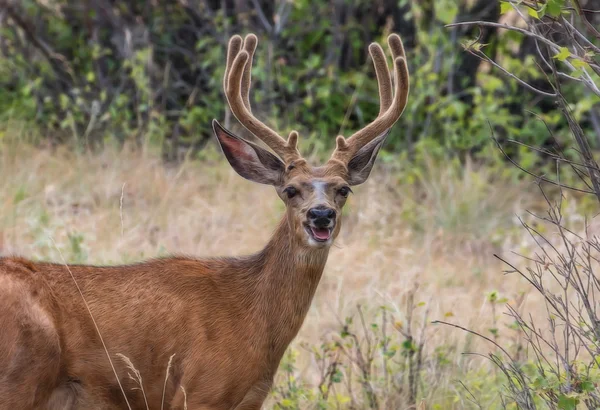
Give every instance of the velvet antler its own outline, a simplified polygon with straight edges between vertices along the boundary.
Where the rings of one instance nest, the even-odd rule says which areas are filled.
[[[271,148],[286,164],[302,157],[297,149],[298,134],[294,131],[291,132],[287,141],[283,137],[260,121],[252,114],[249,99],[249,93],[251,85],[251,73],[253,57],[257,44],[257,37],[253,34],[248,34],[243,41],[239,35],[235,35],[229,40],[226,69],[223,84],[228,103],[233,114],[244,127]]]
[[[372,58],[378,82],[380,102],[380,111],[378,117],[365,127],[346,139],[342,136],[338,136],[336,140],[336,148],[332,155],[332,160],[336,160],[347,164],[362,147],[391,128],[400,117],[406,105],[409,91],[409,74],[406,62],[404,48],[400,38],[397,34],[393,34],[388,37],[388,45],[391,51],[394,62],[395,84],[395,90],[393,94],[391,77],[384,52],[379,44],[373,43],[369,46],[369,51]]]

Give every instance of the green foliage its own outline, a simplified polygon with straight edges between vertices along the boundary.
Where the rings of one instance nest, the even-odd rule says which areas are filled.
[[[438,155],[430,148],[433,144],[430,140],[427,146],[424,141],[418,145],[413,156],[413,161],[409,162],[397,172],[397,180],[405,184],[401,216],[415,233],[439,232],[452,233],[461,240],[480,245],[484,243],[500,244],[510,235],[514,235],[518,227],[514,222],[514,210],[512,205],[519,197],[520,193],[516,179],[520,177],[512,168],[507,170],[505,165],[478,167],[469,157],[462,162],[456,157]],[[497,185],[489,181],[506,180],[508,185],[514,184],[514,190],[499,190]],[[425,207],[421,205],[424,198],[432,205]]]
[[[152,15],[143,15],[153,23],[146,28],[140,19],[142,2],[134,0],[121,4],[115,14],[105,13],[92,1],[80,4],[67,0],[56,1],[50,5],[31,0],[11,7],[8,15],[20,15],[20,19],[9,19],[9,26],[3,26],[3,43],[0,74],[0,119],[20,120],[29,124],[35,119],[44,134],[58,141],[72,141],[80,146],[93,147],[111,140],[121,143],[128,139],[165,147],[167,154],[173,147],[165,142],[176,132],[178,143],[189,143],[210,132],[210,119],[221,116],[223,104],[218,87],[209,80],[203,90],[192,82],[217,71],[223,60],[221,43],[210,35],[194,41],[194,36],[186,38],[181,48],[176,48],[183,30],[190,18],[185,9],[174,5],[153,8]],[[222,30],[223,19],[216,14],[211,23],[215,29]],[[173,50],[184,50],[186,58],[176,62]],[[28,47],[23,46],[22,37],[33,39]]]
[[[425,320],[423,329],[410,330],[426,316],[426,303],[416,303],[405,314],[410,323],[397,319],[390,313],[398,310],[386,307],[364,312],[358,307],[359,317],[347,317],[339,329],[313,345],[305,344],[289,348],[281,362],[269,403],[274,409],[387,408],[405,408],[410,406],[411,385],[418,386],[414,402],[432,409],[530,409],[576,409],[580,403],[594,403],[600,379],[599,359],[573,361],[568,364],[569,372],[557,373],[553,363],[544,364],[533,356],[512,364],[523,374],[525,383],[521,385],[522,391],[528,391],[535,407],[523,406],[522,397],[515,397],[511,385],[518,382],[513,376],[494,368],[492,363],[478,362],[475,366],[457,365],[450,359],[460,347],[451,345],[439,345],[428,349],[424,339],[434,331]],[[516,355],[521,351],[520,338],[512,339],[510,335],[518,335],[517,327],[498,321],[498,327],[491,328],[488,336]],[[319,369],[320,378],[311,378],[299,368],[300,350],[310,355],[311,365]],[[485,296],[492,309],[492,321],[496,324],[496,306],[503,306],[509,301],[496,291],[491,291]],[[489,356],[492,362],[497,362],[500,352],[496,351]],[[411,378],[411,369],[416,369],[417,373]],[[423,333],[418,339],[412,333]]]
[[[84,243],[84,236],[81,234],[75,233],[71,233],[68,235],[69,245],[70,243],[71,259],[76,263],[83,263],[87,261],[87,253],[84,248],[83,241]]]
[[[313,408],[318,409],[407,408],[416,404],[433,409],[503,408],[500,396],[506,392],[504,374],[491,371],[486,363],[479,363],[475,366],[457,366],[453,359],[458,347],[454,345],[438,345],[427,349],[426,338],[434,331],[426,319],[427,303],[409,303],[404,320],[394,317],[398,310],[385,307],[364,311],[359,307],[357,316],[347,317],[336,332],[330,334],[314,345],[303,344],[289,349],[281,362],[269,403],[276,409],[296,409]],[[321,377],[316,379],[307,377],[299,368],[300,350],[310,355],[311,366],[317,366]],[[495,291],[487,295],[497,303],[504,303]],[[533,364],[525,364],[534,380],[536,369]],[[464,400],[467,395],[473,396],[473,400]],[[411,402],[412,388],[416,392]],[[466,385],[469,390],[468,394],[464,390]]]
[[[566,127],[559,111],[537,106],[535,96],[525,94],[522,88],[496,70],[480,69],[469,71],[469,64],[481,65],[479,61],[460,49],[459,44],[492,55],[502,54],[502,64],[525,81],[544,77],[532,55],[516,56],[513,51],[521,47],[525,38],[512,32],[493,35],[487,45],[473,40],[477,33],[443,27],[469,13],[472,1],[450,0],[435,2],[403,2],[375,11],[366,0],[332,6],[328,3],[305,0],[291,2],[277,33],[266,31],[251,6],[249,13],[226,14],[221,7],[197,10],[187,3],[175,2],[161,7],[136,0],[121,2],[109,16],[91,0],[81,6],[70,0],[61,0],[50,4],[29,0],[13,6],[13,13],[21,14],[25,27],[9,17],[0,30],[3,39],[0,58],[0,120],[18,120],[37,127],[43,135],[87,147],[130,140],[137,143],[161,146],[167,158],[176,159],[183,147],[200,148],[211,136],[210,122],[214,118],[223,119],[225,106],[221,88],[226,38],[233,32],[257,31],[261,41],[255,59],[252,96],[255,112],[283,133],[295,128],[301,130],[303,150],[325,156],[338,133],[349,134],[370,122],[378,114],[377,87],[366,46],[371,41],[384,42],[389,31],[404,31],[411,74],[411,97],[400,125],[394,128],[385,147],[392,152],[425,148],[434,155],[450,153],[463,159],[466,153],[490,160],[491,128],[500,139],[507,137],[538,146],[551,138],[537,119],[514,107],[530,109],[546,121],[559,141],[566,135]],[[576,99],[575,116],[583,119],[598,100],[565,87]],[[541,17],[559,13],[565,1],[551,0],[535,9],[521,5]],[[556,55],[577,67],[586,68],[588,62],[567,52]],[[34,44],[23,46],[25,32],[45,43],[50,53]],[[513,7],[507,2],[500,2],[497,17]],[[509,153],[517,157],[528,154],[514,148]],[[267,11],[271,5],[258,1]],[[307,19],[308,14],[324,18]]]

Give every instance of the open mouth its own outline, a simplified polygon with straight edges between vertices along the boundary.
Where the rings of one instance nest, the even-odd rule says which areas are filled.
[[[311,226],[306,226],[305,228],[309,234],[315,241],[320,242],[325,242],[329,240],[333,229],[331,228],[319,228]]]

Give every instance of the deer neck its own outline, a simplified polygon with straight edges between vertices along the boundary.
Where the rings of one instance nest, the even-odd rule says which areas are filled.
[[[261,272],[258,276],[257,290],[258,296],[257,302],[261,305],[258,310],[265,317],[271,318],[267,324],[267,333],[271,338],[271,346],[281,346],[281,354],[296,335],[300,328],[307,313],[324,269],[329,252],[329,248],[312,248],[300,243],[289,221],[285,217],[280,223],[275,233],[267,245],[259,255],[263,263]]]

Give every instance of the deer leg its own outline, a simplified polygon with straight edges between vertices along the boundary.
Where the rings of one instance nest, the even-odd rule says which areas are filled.
[[[62,384],[54,390],[50,398],[47,407],[43,410],[113,410],[118,408],[127,409],[125,406],[117,406],[112,402],[101,392],[90,389],[84,389],[78,382],[68,381]]]
[[[239,405],[235,407],[235,410],[260,410],[271,388],[272,380],[262,381],[255,384],[248,392],[242,401]]]
[[[52,319],[29,291],[28,285],[0,273],[0,409],[48,409],[50,397],[58,384],[60,369],[60,347],[58,335]]]
[[[233,407],[236,410],[260,410],[270,390],[273,381],[269,380],[255,383],[237,406]],[[171,403],[170,410],[181,410],[186,408],[202,410],[211,410],[232,409],[231,404],[225,402],[208,404],[205,400],[199,399],[202,402],[196,402],[197,398],[188,397],[180,388],[175,394]]]

